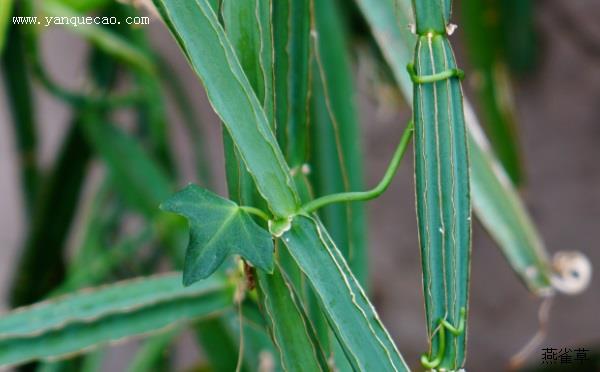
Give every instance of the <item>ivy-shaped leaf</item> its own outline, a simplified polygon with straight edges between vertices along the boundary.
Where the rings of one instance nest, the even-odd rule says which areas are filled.
[[[190,226],[190,236],[185,258],[183,276],[183,282],[186,286],[212,275],[229,255],[238,254],[254,266],[270,273],[273,269],[273,242],[270,234],[254,222],[250,215],[233,202],[195,185],[191,184],[184,189],[173,195],[159,206],[162,210],[178,214],[187,218]]]

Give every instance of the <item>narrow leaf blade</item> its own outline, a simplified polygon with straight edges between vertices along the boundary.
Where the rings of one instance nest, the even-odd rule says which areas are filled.
[[[313,67],[311,134],[311,181],[317,197],[338,192],[363,190],[363,159],[361,145],[361,132],[359,126],[356,105],[353,95],[355,91],[345,31],[336,2],[332,0],[321,0],[314,2],[317,37],[315,41],[315,63]],[[365,207],[363,203],[347,203],[338,205],[327,206],[319,213],[325,225],[362,285],[366,287],[368,266]]]
[[[267,0],[250,0],[246,1],[224,0],[222,4],[224,28],[229,39],[235,51],[241,66],[247,77],[258,99],[261,103],[269,123],[273,125],[274,121],[273,114],[274,107],[273,102],[274,97],[273,90],[273,55],[271,15],[271,2]]]
[[[269,320],[271,330],[276,346],[279,350],[283,369],[287,371],[322,371],[327,369],[327,363],[318,343],[313,328],[302,306],[301,301],[294,292],[290,284],[282,274],[281,269],[278,265],[272,275],[258,272],[262,300],[266,316]]]
[[[204,0],[173,2],[162,0],[155,0],[157,7],[188,57],[192,66],[203,82],[211,103],[232,137],[244,163],[255,180],[257,188],[268,204],[273,213],[278,217],[287,217],[297,210],[297,199],[287,165],[272,133],[265,113],[248,80],[242,69],[233,49],[208,2]]]
[[[139,142],[114,125],[93,117],[89,117],[84,124],[84,128],[87,138],[104,161],[111,175],[116,187],[130,205],[146,217],[154,216],[158,212],[157,205],[171,193],[171,187],[169,179],[163,170],[148,154]]]
[[[275,106],[277,135],[280,145],[284,150],[285,157],[292,169],[299,169],[307,159],[308,151],[308,114],[311,48],[310,43],[311,7],[309,0],[282,0],[273,2],[274,59],[275,97],[277,101]]]
[[[341,254],[323,227],[310,217],[300,215],[295,217],[291,227],[282,237],[283,242],[289,252],[308,279],[320,302],[322,310],[326,313],[331,327],[342,345],[348,359],[356,370],[373,371],[405,371],[409,370],[364,292],[350,270]]]
[[[502,249],[503,253],[515,272],[531,292],[540,296],[545,296],[552,292],[551,279],[553,273],[550,261],[543,242],[516,189],[492,152],[490,146],[480,128],[472,126],[470,130],[471,135],[469,139],[470,143],[472,175],[471,184],[473,197],[473,207],[479,219],[491,236]],[[475,115],[467,107],[467,117]]]
[[[82,352],[106,343],[154,332],[182,321],[188,321],[219,312],[231,305],[233,293],[231,286],[221,277],[215,277],[188,288],[181,287],[178,274],[169,274],[161,276],[127,281],[102,287],[95,290],[86,290],[70,295],[12,311],[0,319],[0,365],[5,366],[18,364],[33,360],[66,356]]]
[[[490,140],[499,159],[514,183],[518,185],[522,183],[523,172],[516,125],[516,111],[511,99],[512,93],[509,72],[503,57],[501,42],[503,36],[501,26],[497,19],[493,20],[487,15],[496,14],[502,18],[501,2],[483,2],[475,0],[466,0],[461,3],[464,32],[464,39],[468,47],[467,49],[473,69],[472,73],[473,77],[471,86],[478,97],[479,108]]]
[[[32,92],[30,75],[26,61],[25,39],[21,25],[7,25],[5,38],[6,50],[4,54],[0,45],[0,52],[5,87],[10,108],[15,141],[19,157],[22,187],[25,201],[25,207],[30,217],[33,213],[34,203],[37,196],[40,174],[37,163],[37,139],[34,100]],[[0,13],[7,10],[7,23],[11,15],[19,16],[18,10],[12,13],[8,9],[0,10]],[[11,8],[10,1],[0,6]],[[0,30],[0,44],[2,43],[2,35]]]

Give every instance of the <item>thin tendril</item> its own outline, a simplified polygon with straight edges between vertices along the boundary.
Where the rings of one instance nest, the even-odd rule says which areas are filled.
[[[407,65],[407,70],[414,84],[422,84],[431,83],[448,79],[454,77],[456,77],[463,81],[465,75],[463,70],[456,68],[448,69],[444,71],[437,73],[429,75],[418,75],[415,70],[413,62]]]
[[[428,355],[422,355],[420,361],[423,366],[428,369],[434,369],[442,363],[445,352],[446,340],[446,330],[456,337],[460,336],[464,332],[465,324],[466,310],[464,307],[460,309],[460,316],[459,323],[456,328],[445,319],[439,319],[439,341],[438,352],[435,358],[432,360],[429,359]]]
[[[398,169],[409,142],[412,136],[414,126],[411,120],[405,129],[397,148],[387,169],[382,179],[377,186],[370,190],[358,192],[346,192],[327,195],[313,200],[305,204],[301,209],[303,213],[311,213],[325,206],[333,203],[357,201],[364,201],[373,199],[381,195],[387,189]]]

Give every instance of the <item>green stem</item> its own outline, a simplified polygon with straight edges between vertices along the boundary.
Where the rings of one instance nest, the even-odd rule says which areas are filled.
[[[301,209],[303,213],[311,213],[327,205],[341,202],[364,201],[373,199],[381,195],[387,188],[391,182],[399,166],[413,133],[414,125],[411,119],[406,127],[400,141],[391,161],[382,179],[377,186],[370,190],[359,192],[346,192],[327,195],[313,200],[305,204]]]
[[[96,108],[112,108],[112,109],[131,106],[143,100],[144,97],[141,91],[134,91],[121,95],[108,94],[104,95],[82,94],[68,90],[55,83],[41,64],[35,55],[33,62],[33,71],[38,80],[47,91],[59,99],[75,107],[88,106]],[[37,53],[36,50],[30,53]]]
[[[246,212],[254,215],[259,217],[265,221],[269,221],[270,219],[268,215],[263,211],[261,209],[249,206],[240,206],[240,210],[241,209]]]

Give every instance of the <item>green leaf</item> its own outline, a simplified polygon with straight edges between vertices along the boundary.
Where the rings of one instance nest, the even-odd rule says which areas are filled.
[[[53,290],[52,294],[64,294],[88,285],[93,285],[101,282],[122,263],[135,257],[137,252],[155,237],[152,233],[152,228],[145,228],[134,236],[125,238],[109,249],[104,246],[100,247],[93,247],[98,249],[95,255],[87,261],[80,259],[75,263],[71,263],[71,271],[59,287]]]
[[[266,317],[269,319],[271,332],[276,346],[279,350],[283,369],[287,371],[318,371],[327,370],[327,362],[317,341],[315,332],[307,316],[300,299],[291,286],[288,280],[281,271],[281,267],[277,265],[272,275],[258,272],[259,282],[259,288],[261,292]]]
[[[268,328],[277,347],[284,370],[317,370],[327,369],[327,364],[313,330],[301,304],[301,299],[291,289],[287,282],[290,278],[284,278],[280,271],[281,261],[271,275],[257,271],[257,286],[260,290],[260,299],[265,315],[269,320]],[[273,128],[276,120],[272,117],[274,96],[272,86],[273,72],[271,28],[271,6],[275,13],[283,3],[273,3],[267,0],[245,1],[226,0],[223,4],[223,15],[226,32],[258,98],[262,103]],[[224,134],[223,138],[226,156],[227,178],[230,196],[238,202],[262,208],[264,203],[256,193],[256,189],[248,171],[244,168],[234,147],[230,136]],[[294,263],[285,261],[292,265],[284,265],[298,283],[301,281],[300,273]],[[278,106],[277,114],[287,113],[285,106]],[[279,131],[286,132],[286,123],[280,123]],[[279,77],[287,84],[289,78],[286,74]],[[279,94],[287,96],[288,92],[284,91]],[[304,74],[298,73],[299,78]],[[306,128],[305,120],[302,125]],[[287,52],[287,38],[285,47]]]
[[[93,116],[101,117],[105,114],[96,111],[83,108],[76,111],[58,156],[49,175],[42,186],[36,198],[31,230],[24,247],[11,294],[11,304],[16,307],[40,300],[63,280],[65,242],[74,217],[81,190],[92,154],[92,150],[84,135],[82,127],[86,118]],[[114,61],[94,49],[90,53],[90,59],[98,62],[90,67],[90,76],[99,93],[107,94],[114,79],[115,67]],[[23,44],[28,45],[24,27],[23,29]],[[21,2],[20,5],[24,12],[28,2]],[[34,272],[36,276],[29,275]]]
[[[164,0],[155,0],[164,18],[182,46],[192,65],[203,81],[213,106],[225,125],[239,153],[262,195],[278,220],[285,220],[296,213],[298,208],[297,194],[281,152],[278,148],[259,102],[241,68],[229,41],[224,34],[214,13],[207,2],[203,0],[179,2],[172,2]],[[368,326],[353,331],[350,323],[344,334],[355,332],[353,340],[363,340],[348,346],[351,353],[364,353],[354,346],[365,346],[366,354],[371,348],[367,346],[378,342]],[[374,315],[365,321],[374,323],[379,330],[375,334],[387,333]],[[356,311],[374,314],[365,298],[367,306]],[[391,359],[401,359],[395,348]],[[344,258],[340,255],[335,261],[345,264]],[[317,231],[313,230],[311,238],[318,240]],[[388,343],[385,349],[390,351],[389,337],[384,343]],[[337,312],[343,311],[343,307],[337,307]],[[315,253],[305,251],[305,255]],[[403,366],[398,370],[407,370]],[[371,358],[378,359],[376,355]]]
[[[102,362],[106,355],[106,348],[100,348],[93,351],[85,353],[78,358],[68,358],[64,360],[57,360],[51,359],[42,361],[34,368],[35,372],[66,372],[75,370],[78,372],[101,372]]]
[[[273,109],[273,64],[270,13],[270,1],[262,0],[253,0],[243,1],[227,0],[222,3],[223,21],[227,36],[230,41],[242,68],[252,88],[265,111],[270,127],[274,127]],[[237,150],[229,133],[224,129],[223,135],[229,196],[238,203],[264,209],[268,209],[248,170],[244,165],[243,159]]]
[[[228,0],[223,3],[223,18],[227,35],[254,90],[268,115],[271,127],[275,128],[275,119],[273,115],[273,72],[271,28],[271,2],[263,0],[251,1],[232,1]],[[280,269],[275,268],[274,275],[265,274],[260,271],[257,272],[257,288],[261,288],[259,299],[264,313],[269,320],[268,327],[266,323],[264,328],[270,331],[270,340],[275,340],[273,347],[280,345],[277,351],[282,363],[290,368],[298,369],[298,360],[312,355],[313,345],[305,333],[295,331],[303,329],[303,316],[299,311],[291,294],[287,291],[280,293],[276,300],[271,299],[271,291],[279,286],[285,286],[281,275],[274,277]],[[260,197],[250,174],[243,164],[230,136],[225,131],[223,137],[226,160],[227,181],[230,197],[236,202],[264,209],[264,202]],[[293,342],[286,342],[290,339],[281,340],[289,335],[293,335]],[[288,330],[294,329],[291,333],[281,332],[282,327]],[[269,31],[265,36],[262,30]],[[268,314],[278,314],[273,317]]]
[[[385,60],[390,68],[397,83],[398,87],[406,98],[408,102],[412,102],[412,82],[409,75],[406,72],[406,66],[412,61],[416,39],[415,35],[411,32],[408,26],[414,23],[412,5],[411,0],[355,0],[367,22]]]
[[[171,191],[171,187],[169,179],[163,170],[146,152],[139,142],[116,126],[93,117],[89,117],[84,124],[85,134],[92,145],[105,163],[116,187],[129,205],[147,217],[155,216],[158,211],[157,207],[160,202],[168,197]]]
[[[523,76],[533,70],[537,63],[540,52],[540,45],[535,27],[536,3],[530,0],[504,0],[499,2],[500,6],[500,11],[499,20],[501,29],[503,54],[507,61],[509,66],[512,71]]]
[[[196,285],[185,288],[181,286],[178,274],[169,274],[159,276],[126,281],[90,290],[85,290],[53,300],[14,310],[0,319],[0,366],[14,365],[34,360],[70,356],[107,343],[147,334],[184,321],[189,321],[219,312],[232,305],[233,288],[224,278],[215,276]]]
[[[470,138],[471,176],[471,184],[473,197],[473,207],[480,221],[492,237],[502,249],[503,253],[513,269],[530,291],[540,296],[546,295],[552,291],[551,278],[553,273],[551,264],[544,244],[516,189],[494,155],[480,128],[473,125],[470,129],[471,134]],[[469,118],[469,110],[467,110],[467,118]]]
[[[272,339],[268,332],[268,328],[267,323],[261,311],[257,308],[256,304],[251,307],[252,311],[247,311],[245,307],[245,301],[242,308],[242,318],[243,328],[239,327],[239,318],[234,316],[226,317],[228,330],[232,336],[236,337],[236,340],[242,341],[241,335],[243,336],[244,348],[244,363],[250,371],[255,370],[267,361],[272,365],[274,371],[281,371],[280,360],[277,356],[277,352]],[[243,335],[239,333],[242,331]]]
[[[176,74],[168,73],[167,68],[153,49],[151,44],[146,34],[147,27],[133,27],[124,23],[111,28],[118,32],[122,39],[137,50],[146,55],[153,67],[155,73],[149,73],[145,70],[137,69],[133,71],[136,86],[143,99],[136,105],[138,130],[147,143],[151,153],[169,173],[169,175],[174,175],[176,168],[174,164],[168,129],[169,123],[165,94],[160,83],[162,79],[172,86],[176,87],[178,83]],[[113,5],[105,11],[108,15],[123,19],[140,17],[140,7],[125,6],[114,2]],[[187,97],[183,93],[174,100],[176,107],[186,104]],[[200,141],[193,147],[199,151],[204,149]],[[184,120],[187,124],[188,117]]]
[[[203,320],[199,325],[197,334],[213,370],[217,372],[229,372],[235,370],[238,361],[231,357],[240,351],[240,341],[243,341],[243,358],[241,371],[256,371],[265,357],[272,358],[275,372],[281,370],[273,343],[266,329],[266,324],[255,303],[252,307],[245,306],[250,302],[245,300],[242,304],[242,325],[240,329],[240,320],[237,309],[228,311],[220,318]]]
[[[84,13],[98,10],[103,8],[107,5],[110,4],[110,0],[57,0],[61,3],[69,7],[78,12]]]
[[[315,24],[318,36],[315,40],[315,62],[313,70],[311,133],[311,181],[317,197],[342,192],[364,190],[361,134],[354,95],[355,89],[349,57],[349,52],[339,8],[334,0],[320,0],[314,2]],[[362,286],[366,286],[368,270],[366,219],[364,203],[347,203],[328,206],[319,211],[319,215]]]
[[[503,56],[501,42],[503,36],[501,26],[498,19],[502,6],[499,1],[489,1],[468,0],[461,2],[463,35],[467,45],[467,50],[473,70],[471,74],[473,77],[471,86],[478,97],[478,106],[490,140],[499,159],[514,183],[518,185],[522,183],[523,173],[521,157],[518,140],[515,108],[512,102],[512,94],[510,77]],[[489,17],[493,13],[496,17]]]
[[[364,190],[363,173],[363,161],[360,130],[354,94],[356,90],[352,75],[346,26],[343,22],[340,3],[330,0],[314,1],[314,26],[318,35],[313,39],[314,57],[312,69],[310,139],[311,159],[309,176],[316,196],[360,190]],[[333,204],[319,210],[319,215],[333,238],[360,284],[368,291],[368,266],[365,203],[353,203]],[[336,370],[347,371],[352,369],[340,345],[321,311],[315,295],[311,294],[309,301],[311,318],[319,335],[321,345],[328,355],[333,354]]]
[[[379,318],[373,306],[368,299],[337,248],[322,225],[310,217],[298,215],[294,220],[290,229],[283,234],[282,240],[288,251],[305,275],[315,292],[333,330],[354,369],[361,371],[405,371],[409,370]]]
[[[267,202],[275,217],[286,217],[295,213],[299,205],[287,165],[272,133],[266,115],[243,70],[230,43],[218,21],[217,17],[206,0],[172,2],[174,1],[154,0],[168,26],[180,44],[195,71],[203,82],[210,101],[235,143],[243,162],[251,174],[261,195]]]
[[[277,133],[279,143],[292,169],[296,169],[296,173],[300,173],[300,168],[307,161],[308,153],[308,134],[309,130],[308,121],[310,69],[311,52],[310,50],[311,0],[280,0],[273,3],[274,67],[275,82],[274,86],[276,103],[275,109]]]
[[[71,124],[57,159],[44,185],[36,204],[30,232],[25,243],[13,284],[10,301],[13,306],[21,306],[40,300],[64,279],[65,267],[63,252],[69,229],[73,220],[87,169],[91,156],[91,150],[82,133],[82,117],[77,117]]]
[[[0,55],[4,54],[3,53],[4,47],[10,25],[12,13],[13,4],[13,0],[3,0],[0,4]]]
[[[257,225],[249,215],[233,202],[195,185],[189,185],[184,189],[177,193],[161,204],[160,209],[182,215],[188,219],[190,226],[190,238],[185,258],[183,279],[184,285],[189,285],[212,274],[224,261],[229,255],[238,254],[256,267],[268,272],[273,271],[273,242],[269,233]]]
[[[173,158],[173,147],[170,146],[170,137],[169,126],[170,120],[167,116],[167,109],[165,99],[162,92],[160,82],[153,76],[143,73],[136,73],[136,83],[144,94],[145,99],[136,106],[138,115],[138,127],[144,135],[142,139],[149,144],[148,148],[149,152],[157,160],[156,164],[160,166],[167,171],[167,175],[174,177],[177,170]],[[196,147],[201,147],[202,143],[198,143]]]
[[[186,130],[191,142],[194,144],[194,158],[195,162],[196,176],[202,185],[211,186],[212,173],[210,167],[210,156],[208,153],[208,148],[205,133],[202,128],[201,120],[196,112],[189,95],[186,92],[181,78],[167,61],[163,59],[158,60],[160,72],[159,74],[163,84],[170,93],[173,102],[185,125]]]
[[[24,195],[26,212],[30,217],[33,213],[34,203],[38,192],[40,180],[40,171],[37,164],[37,140],[34,99],[32,94],[30,74],[26,60],[26,54],[24,42],[25,38],[23,34],[21,25],[6,25],[6,50],[4,54],[0,45],[0,52],[7,99],[7,103],[10,104],[11,118],[20,167],[22,188]],[[8,16],[13,15],[18,16],[19,12],[8,12]],[[2,44],[2,33],[0,29],[0,44]],[[2,3],[1,8],[12,2]]]
[[[173,343],[177,336],[182,332],[182,328],[174,328],[158,334],[147,339],[136,353],[133,359],[127,367],[127,372],[137,372],[160,371],[160,367],[167,367],[165,361],[168,361],[168,348]]]
[[[308,121],[310,69],[310,18],[311,14],[310,1],[306,0],[282,0],[272,2],[271,13],[273,36],[272,50],[273,56],[273,64],[275,111],[275,129],[279,146],[282,150],[288,163],[291,168],[290,172],[299,197],[303,204],[312,198],[306,174],[304,170],[308,155],[308,143],[309,125]],[[279,256],[279,260],[288,277],[295,285],[299,285],[302,280],[301,273],[295,265],[283,251]],[[289,220],[283,219],[272,225],[272,232],[285,229],[289,226]]]
[[[197,338],[200,342],[213,371],[218,372],[228,372],[236,370],[238,360],[232,357],[239,352],[239,347],[238,343],[239,337],[232,335],[227,323],[227,317],[233,316],[227,312],[222,317],[203,320],[198,326],[196,332]],[[240,324],[236,316],[235,327],[239,328]],[[249,368],[242,368],[242,371],[249,371]]]
[[[274,125],[273,110],[273,101],[274,97],[273,90],[273,68],[271,16],[271,2],[266,0],[248,0],[244,1],[234,0],[224,0],[222,3],[224,27],[228,38],[235,51],[239,61],[257,97],[261,103],[270,124]]]
[[[149,56],[130,43],[119,35],[106,28],[96,25],[81,24],[75,27],[67,25],[67,29],[85,38],[97,48],[137,69],[151,74],[155,74],[155,67]],[[84,17],[58,0],[45,0],[42,4],[42,8],[46,16],[51,17]]]

